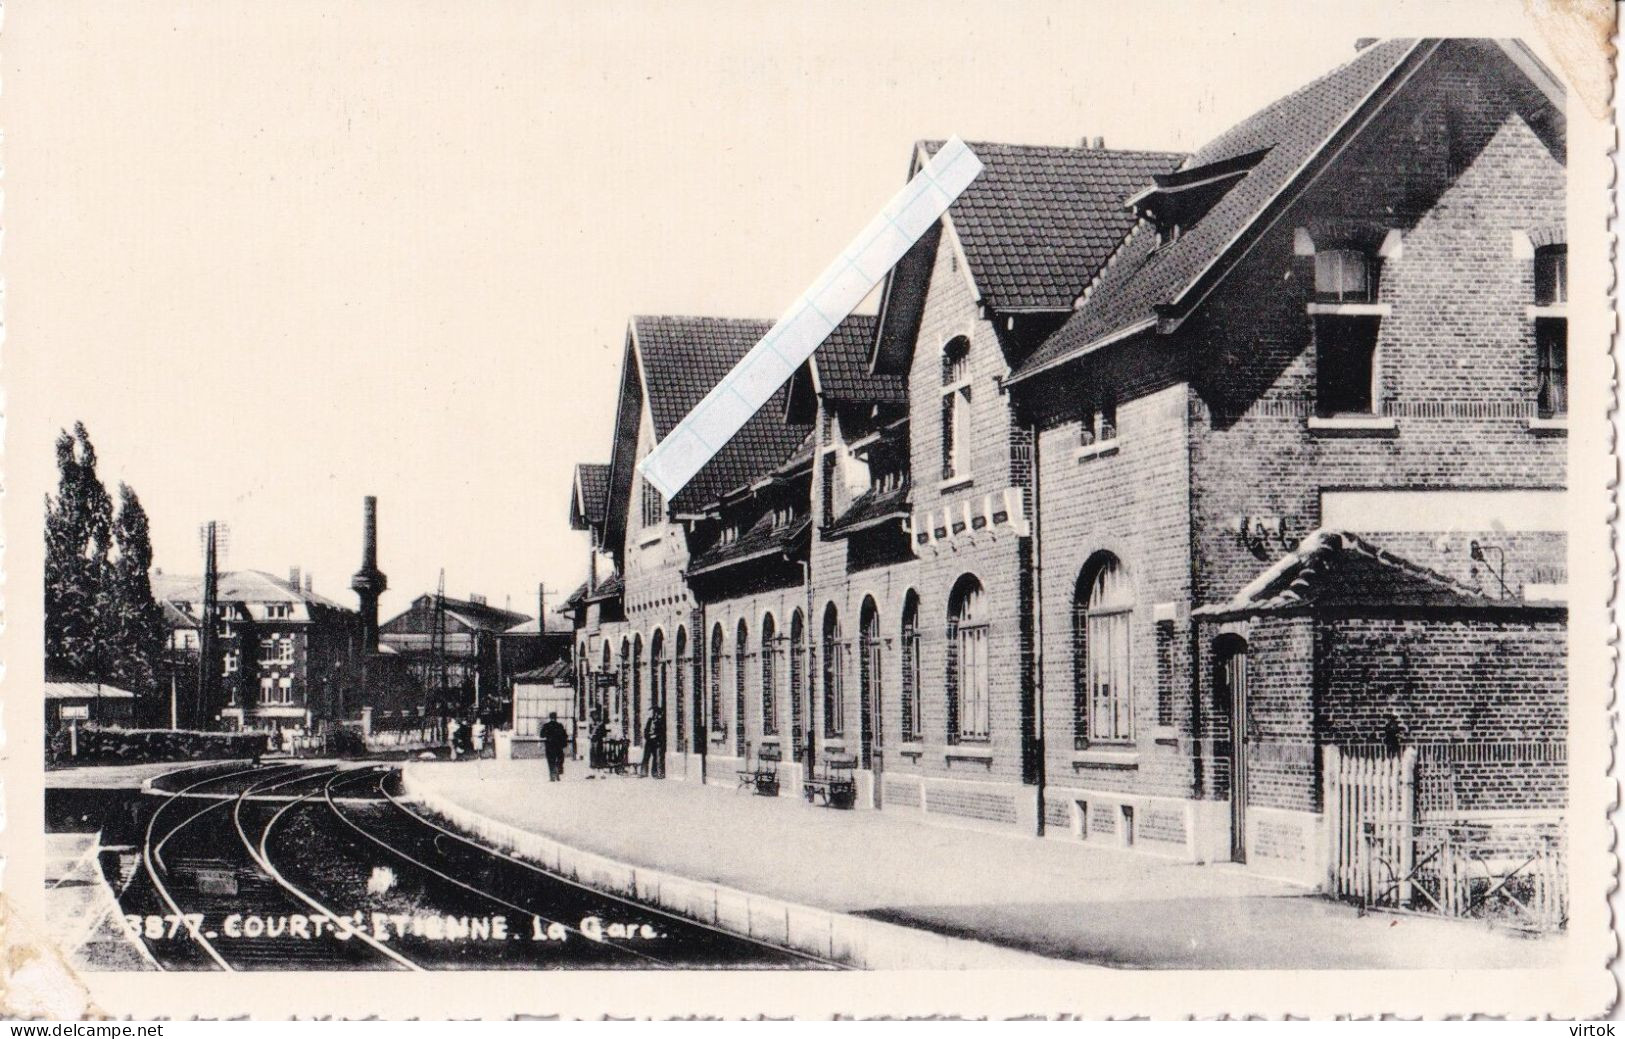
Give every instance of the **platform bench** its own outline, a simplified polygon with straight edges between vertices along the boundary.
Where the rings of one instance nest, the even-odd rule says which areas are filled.
[[[857,761],[855,757],[843,755],[825,755],[821,769],[814,769],[804,781],[803,786],[805,799],[810,803],[820,797],[828,808],[851,808],[855,804],[856,796],[855,772]]]
[[[755,765],[737,771],[739,789],[750,787],[760,796],[777,796],[779,789],[779,768],[782,762],[782,752],[778,746],[772,745],[761,748],[757,755]]]

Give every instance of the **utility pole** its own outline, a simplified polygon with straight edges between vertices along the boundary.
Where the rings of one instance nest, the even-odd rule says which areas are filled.
[[[446,716],[448,705],[448,677],[446,653],[445,573],[443,567],[440,572],[431,620],[430,642],[431,646],[431,667],[442,719]]]

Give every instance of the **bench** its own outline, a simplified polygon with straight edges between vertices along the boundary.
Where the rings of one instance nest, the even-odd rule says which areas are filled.
[[[763,796],[777,796],[779,789],[779,767],[782,761],[782,753],[779,747],[773,744],[759,749],[754,767],[748,767],[737,771],[738,789],[753,787],[756,794]]]
[[[839,808],[852,808],[855,802],[856,792],[855,772],[857,761],[853,756],[826,754],[821,770],[814,769],[803,782],[804,798],[810,803],[821,797],[826,807]]]
[[[602,743],[602,758],[590,767],[608,772],[624,775],[628,767],[629,739],[604,739]]]

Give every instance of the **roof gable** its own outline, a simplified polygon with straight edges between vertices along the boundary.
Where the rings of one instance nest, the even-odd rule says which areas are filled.
[[[606,464],[584,463],[575,467],[572,491],[570,522],[572,529],[583,530],[602,526],[607,502],[610,466]]]

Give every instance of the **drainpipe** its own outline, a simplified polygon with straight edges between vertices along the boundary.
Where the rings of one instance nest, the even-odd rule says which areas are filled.
[[[1029,429],[1031,447],[1032,537],[1034,663],[1033,676],[1034,690],[1036,775],[1035,794],[1037,802],[1036,834],[1042,838],[1046,832],[1047,752],[1045,734],[1044,661],[1042,533],[1040,442],[1037,422],[1030,422]]]

